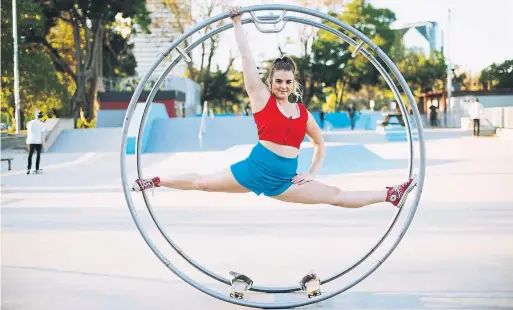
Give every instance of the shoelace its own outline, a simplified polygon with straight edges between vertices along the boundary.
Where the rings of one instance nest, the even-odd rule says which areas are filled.
[[[151,188],[152,190],[152,197],[154,196],[155,186],[152,180],[141,180],[141,187],[142,185],[141,191],[147,189]]]
[[[392,188],[400,195],[404,194],[403,193],[403,190],[400,189],[407,187],[409,183],[409,181],[408,181],[404,183],[399,185],[396,185]]]
[[[402,185],[397,185],[393,187],[394,190],[399,197],[400,197],[402,193],[401,190],[400,191]]]

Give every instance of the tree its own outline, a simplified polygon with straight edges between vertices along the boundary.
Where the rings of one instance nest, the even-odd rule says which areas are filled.
[[[36,109],[51,115],[56,111],[66,111],[66,104],[70,99],[70,94],[66,86],[66,76],[55,71],[51,59],[39,45],[27,43],[23,35],[18,36],[18,53],[19,89],[22,124],[22,130],[24,121],[34,118]],[[2,0],[1,13],[2,24],[1,39],[1,52],[2,56],[1,63],[1,103],[2,113],[9,115],[14,129],[16,124],[14,118],[14,66],[13,59],[14,45],[12,28],[12,2],[8,0]],[[40,5],[31,0],[22,0],[17,2],[17,12],[18,28],[25,29],[35,32],[41,31],[43,27],[43,11]]]
[[[217,66],[217,70],[211,73],[209,83],[204,85],[204,94],[203,101],[208,101],[210,106],[217,108],[220,113],[225,112],[229,113],[233,112],[233,106],[238,105],[244,101],[245,95],[244,89],[242,83],[243,81],[241,73],[233,70],[231,64],[223,71]]]
[[[452,83],[455,90],[467,90],[467,91],[471,90],[471,86],[469,78],[465,72],[460,72],[460,68],[461,69],[459,65],[455,65],[453,69],[452,70],[453,74]]]
[[[364,57],[358,56],[352,59],[348,43],[342,43],[340,38],[321,29],[315,39],[312,46],[313,61],[312,70],[316,73],[315,80],[321,81],[336,94],[335,109],[341,108],[347,90],[359,91],[363,85],[374,85],[378,83],[379,73]],[[341,14],[332,11],[329,14],[356,28],[367,36],[383,50],[387,53],[395,40],[395,32],[389,27],[396,18],[393,12],[387,9],[377,9],[363,0],[355,0],[349,3]],[[349,35],[346,31],[329,22],[325,23],[331,27]],[[323,97],[323,92],[316,91],[316,96]]]
[[[107,2],[100,0],[42,0],[37,2],[42,6],[44,15],[43,21],[44,25],[43,29],[21,29],[26,38],[27,42],[37,43],[43,46],[51,57],[57,70],[64,73],[70,77],[74,83],[75,87],[72,100],[72,113],[73,117],[87,123],[94,119],[96,114],[95,102],[98,89],[98,80],[102,77],[104,70],[103,64],[104,50],[113,54],[107,58],[108,63],[114,57],[118,62],[117,69],[125,67],[128,62],[134,64],[133,58],[126,56],[128,45],[124,45],[125,49],[121,48],[124,44],[119,44],[118,29],[114,28],[123,18],[130,34],[135,32],[134,24],[144,31],[148,31],[149,17],[144,0],[112,0]],[[116,69],[112,69],[112,62],[110,62],[110,69],[106,71],[116,75]],[[70,37],[73,41],[67,41]]]
[[[228,75],[234,59],[233,55],[229,55],[228,66],[225,71],[213,71],[213,60],[220,43],[220,38],[218,34],[203,42],[200,46],[199,60],[193,53],[189,55],[194,62],[187,63],[187,71],[186,76],[200,84],[202,102],[209,99],[214,104],[224,101],[221,93],[214,91],[221,81],[229,81]],[[173,20],[168,21],[170,26],[182,33],[186,32],[188,27],[196,24],[201,20],[207,19],[218,13],[218,11],[224,9],[219,1],[208,0],[206,1],[197,0],[199,1],[162,0],[163,5],[170,10],[174,16]],[[202,36],[217,27],[221,26],[225,23],[223,20],[213,25],[209,25],[201,30],[193,37]],[[186,39],[183,44],[186,49],[190,43]],[[195,10],[191,10],[191,6],[195,6]],[[196,15],[192,14],[196,11]]]
[[[293,57],[299,69],[299,77],[303,87],[302,102],[310,109],[323,109],[317,97],[311,97],[316,93],[322,92],[323,85],[316,80],[317,77],[314,70],[320,70],[319,66],[315,66],[313,62],[312,51],[312,44],[318,33],[319,29],[312,26],[304,25],[299,27],[298,36],[301,50],[299,57]],[[312,8],[319,11],[324,8],[328,8],[338,2],[333,0],[303,0],[298,3],[299,6]],[[282,48],[280,46],[280,54],[283,56]],[[288,44],[290,39],[288,37],[285,44]]]
[[[513,59],[511,60],[507,60],[502,63],[498,64],[494,63],[481,71],[479,81],[483,88],[490,90],[493,89],[502,89],[513,88]]]
[[[405,55],[400,59],[395,60],[398,68],[407,82],[410,88],[415,95],[419,96],[423,93],[434,91],[441,91],[446,89],[446,80],[447,76],[446,69],[447,67],[443,53],[439,51],[433,51],[428,58],[420,51],[411,49],[405,51]]]

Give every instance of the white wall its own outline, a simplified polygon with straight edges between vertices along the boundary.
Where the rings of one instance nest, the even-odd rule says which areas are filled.
[[[466,123],[465,119],[468,119],[468,107],[475,97],[483,104],[485,117],[487,119],[495,126],[508,128],[513,127],[513,95],[488,95],[484,96],[468,96],[456,97],[451,98],[450,108],[450,112],[447,117],[448,127],[462,127],[462,121]]]

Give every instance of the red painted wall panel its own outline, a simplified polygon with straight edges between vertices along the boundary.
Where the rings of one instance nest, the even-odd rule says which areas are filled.
[[[125,110],[128,108],[129,102],[127,101],[100,101],[100,109],[103,110]],[[167,100],[160,100],[158,101],[164,104],[169,117],[176,117],[175,103],[175,99],[171,99]],[[138,102],[138,104],[145,103],[143,102]]]

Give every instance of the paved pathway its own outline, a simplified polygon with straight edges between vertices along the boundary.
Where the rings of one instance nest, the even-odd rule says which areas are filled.
[[[2,165],[2,310],[64,309],[234,309],[242,307],[225,303],[203,294],[176,277],[153,255],[140,236],[127,209],[119,181],[119,155],[110,153],[44,154],[45,174],[26,176],[23,172],[22,160],[15,161],[11,173]],[[305,308],[342,309],[513,309],[513,143],[495,138],[451,137],[428,141],[428,170],[423,196],[416,216],[407,234],[396,250],[378,270],[358,285],[337,297]],[[230,269],[246,273],[259,285],[271,286],[294,285],[311,268],[323,278],[341,270],[368,251],[394,216],[394,210],[383,203],[366,209],[350,210],[326,206],[306,206],[282,203],[249,194],[237,195],[159,190],[151,198],[152,204],[167,232],[184,251],[206,267],[227,278]],[[345,150],[339,161],[358,163],[359,151],[373,168],[343,169],[334,173],[327,171],[318,178],[348,189],[378,188],[402,180],[406,172],[406,148],[404,144],[380,144]],[[243,156],[249,147],[243,146],[222,152],[183,154],[150,154],[143,157],[145,174],[216,170]],[[157,244],[174,264],[202,283],[222,293],[227,292],[227,288],[204,276],[181,261],[154,228],[139,196],[133,195],[140,216]],[[252,293],[248,299],[265,302],[280,302],[305,299],[302,294],[265,295]],[[347,283],[352,278],[342,278],[323,287],[323,292],[330,292]],[[135,176],[135,160],[130,156],[128,170],[130,180]]]

